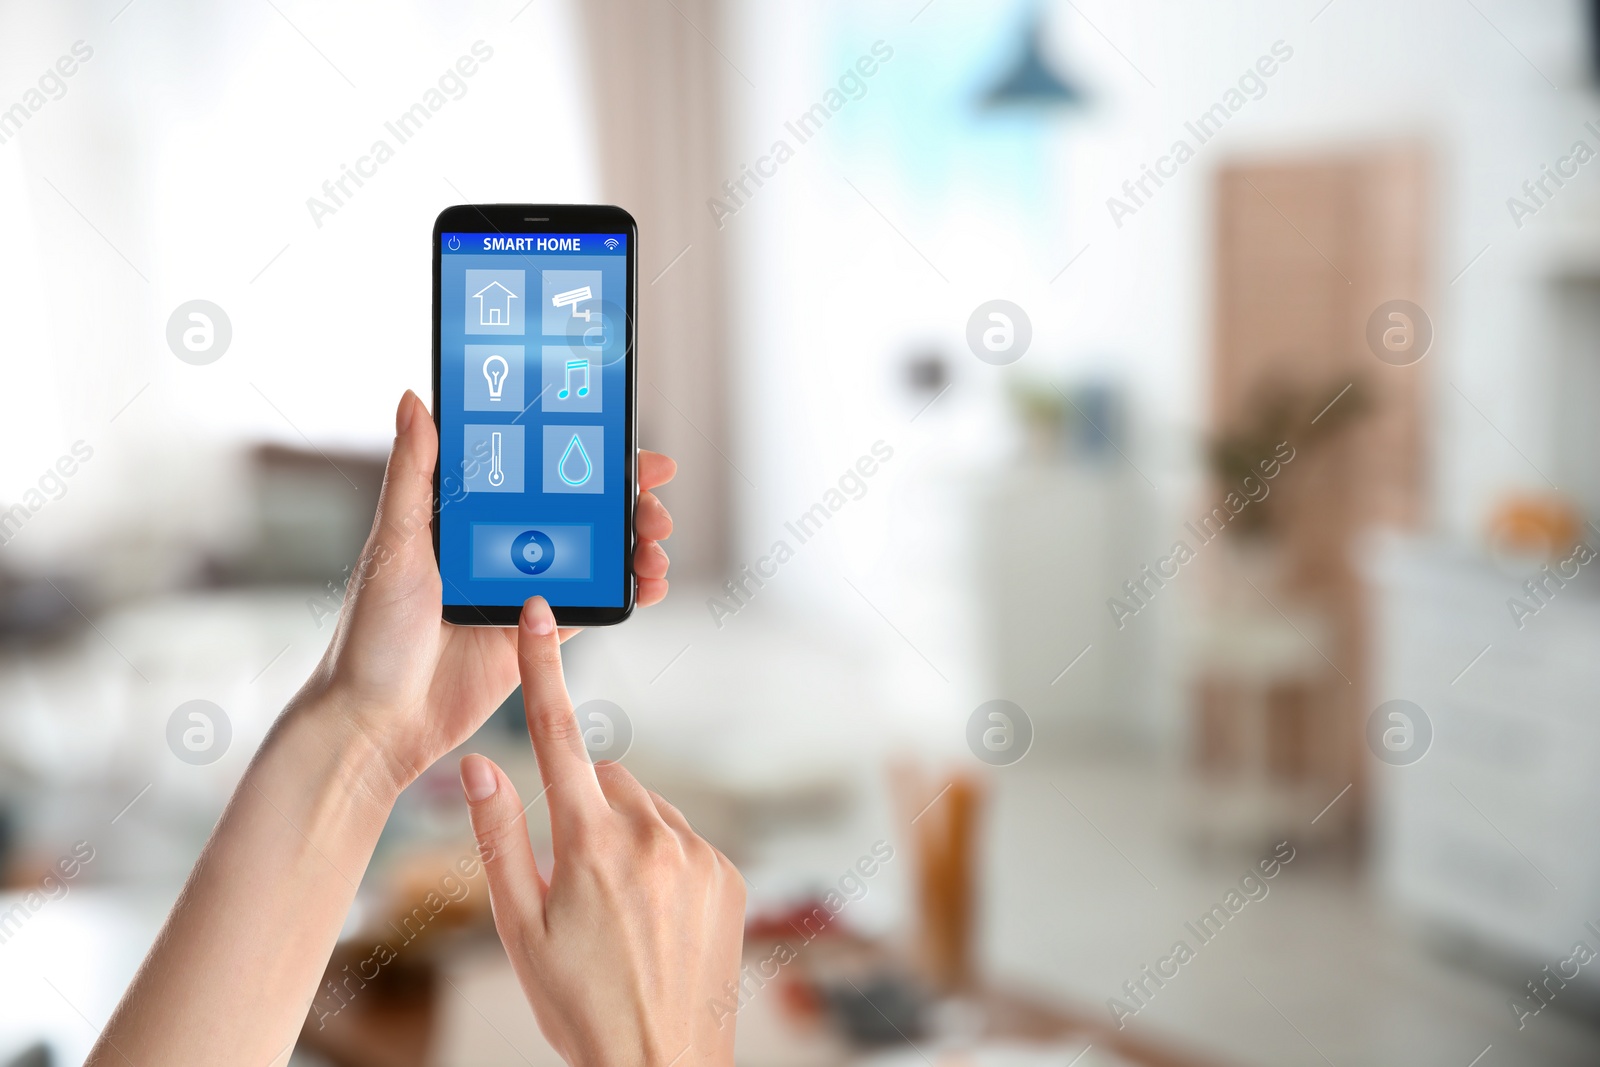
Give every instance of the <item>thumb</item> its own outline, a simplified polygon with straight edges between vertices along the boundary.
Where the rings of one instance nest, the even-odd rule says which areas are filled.
[[[538,872],[528,836],[525,812],[514,786],[492,761],[475,753],[461,759],[460,774],[480,858],[484,865],[497,932],[508,946],[524,946],[530,934],[543,931],[544,925],[544,903],[547,887]]]
[[[431,541],[427,536],[417,537],[430,529],[433,511],[433,477],[438,455],[438,437],[430,413],[414,392],[407,389],[396,412],[396,437],[388,464],[369,546],[380,546],[391,554],[398,554],[414,541],[425,544],[431,555]]]

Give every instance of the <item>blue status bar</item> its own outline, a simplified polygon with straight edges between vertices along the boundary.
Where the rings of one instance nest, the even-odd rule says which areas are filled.
[[[583,233],[579,234],[536,233],[445,233],[440,235],[442,248],[445,253],[475,254],[488,253],[545,254],[626,254],[626,234]]]

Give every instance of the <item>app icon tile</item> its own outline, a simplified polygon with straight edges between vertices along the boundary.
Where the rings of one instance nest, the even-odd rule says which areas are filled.
[[[525,270],[479,270],[469,269],[465,272],[465,293],[466,297],[464,329],[467,334],[487,334],[520,335],[525,332],[526,297]]]
[[[604,492],[604,427],[589,425],[546,425],[543,429],[542,486],[545,493],[598,494]]]
[[[524,384],[525,374],[524,347],[520,345],[465,345],[463,406],[465,410],[505,412],[515,416],[524,408]]]
[[[542,273],[542,331],[545,336],[603,338],[602,308],[602,272],[583,270],[546,270]]]
[[[524,491],[524,426],[504,424],[466,424],[464,428],[464,444],[462,481],[467,492],[519,493]]]
[[[579,346],[542,346],[542,379],[541,410],[545,412],[599,412],[602,408],[603,369],[597,353]]]

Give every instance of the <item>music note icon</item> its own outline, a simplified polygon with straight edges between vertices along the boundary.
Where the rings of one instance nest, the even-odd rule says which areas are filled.
[[[540,406],[544,412],[601,412],[603,394],[606,388],[604,363],[575,344],[542,346]],[[480,387],[483,379],[477,380]]]
[[[574,371],[581,371],[581,379],[582,383],[575,394],[580,398],[588,396],[590,389],[589,385],[590,375],[590,361],[583,359],[579,360],[570,360],[565,363],[565,373],[564,386],[557,394],[557,400],[567,400],[572,394],[572,382]]]

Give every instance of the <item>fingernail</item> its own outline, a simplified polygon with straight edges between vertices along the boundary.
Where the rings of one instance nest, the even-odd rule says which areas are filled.
[[[478,755],[468,755],[462,759],[460,766],[460,775],[465,794],[469,802],[478,803],[493,795],[498,789],[498,778],[487,759]]]
[[[534,635],[545,636],[555,631],[555,621],[551,610],[546,600],[540,596],[529,599],[525,604],[523,614],[523,622]]]
[[[415,411],[415,395],[409,388],[403,396],[396,413],[396,425],[397,433],[404,434],[409,430]]]

